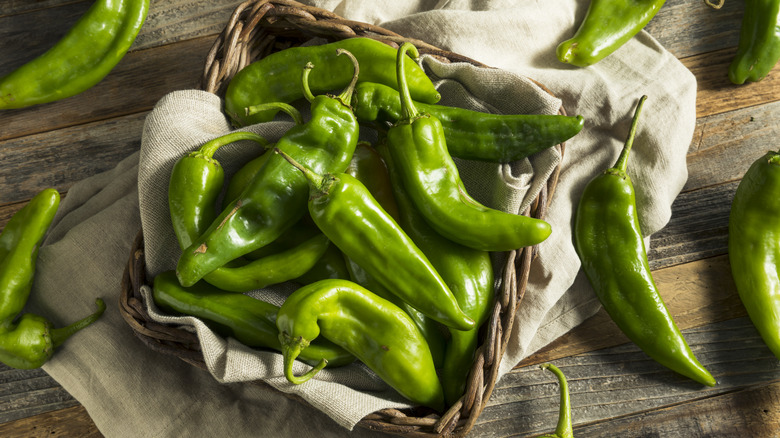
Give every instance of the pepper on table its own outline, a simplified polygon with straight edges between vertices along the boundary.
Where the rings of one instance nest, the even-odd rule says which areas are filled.
[[[758,82],[767,76],[780,59],[780,0],[745,0],[744,14],[741,25],[737,52],[729,68],[728,75],[730,80],[735,84],[742,84],[746,82]]]
[[[705,385],[714,386],[717,382],[694,355],[675,323],[657,289],[650,270],[643,238],[639,224],[634,187],[626,170],[640,115],[646,96],[642,96],[636,108],[627,140],[614,166],[599,174],[586,185],[577,208],[574,223],[574,243],[584,271],[602,305],[611,318],[628,337],[632,341],[654,360],[674,371]]]

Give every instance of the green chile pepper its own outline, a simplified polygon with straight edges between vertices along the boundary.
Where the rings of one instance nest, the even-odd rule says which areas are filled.
[[[281,351],[278,330],[276,326],[276,318],[279,307],[249,296],[225,291],[202,281],[187,289],[180,285],[173,271],[166,271],[156,276],[153,282],[153,299],[156,305],[168,313],[193,316],[202,320],[216,332],[224,336],[231,336],[246,346],[254,348],[268,348]],[[331,367],[342,366],[353,362],[355,358],[352,354],[326,340],[317,340],[301,353],[300,359],[309,364],[316,364],[325,358]]]
[[[21,108],[56,101],[81,93],[100,82],[118,63],[130,48],[145,20],[149,7],[149,0],[97,0],[74,25],[67,34],[46,52],[10,73],[0,79],[0,109]]]
[[[780,231],[776,225],[780,212],[780,152],[768,152],[752,164],[739,184],[732,203],[729,220],[729,230],[728,251],[732,274],[741,300],[751,320],[774,355],[780,360],[780,273],[778,269],[778,260],[780,260]]]
[[[346,173],[327,173],[322,176],[299,163],[282,151],[274,150],[291,163],[290,167],[299,169],[310,183],[310,193],[308,206],[311,217],[324,234],[348,257],[356,262],[390,292],[398,296],[404,301],[427,316],[447,326],[462,330],[474,328],[474,321],[462,312],[448,287],[424,255],[389,214],[381,206],[360,181]]]
[[[320,280],[327,279],[350,279],[350,274],[345,262],[345,258],[342,252],[334,245],[329,245],[326,251],[320,259],[315,263],[313,267],[297,278],[292,280],[293,281],[303,285],[313,283]]]
[[[308,185],[305,177],[289,165],[281,156],[270,156],[238,198],[230,203],[202,235],[183,251],[177,266],[177,274],[182,285],[191,286],[210,272],[231,261],[266,245],[273,241],[305,215]],[[301,125],[292,126],[276,143],[276,147],[295,155],[308,166],[320,172],[343,171],[351,159],[358,137],[358,124],[348,104],[359,73],[357,61],[349,52],[339,51],[352,59],[354,68],[353,82],[338,96],[320,95],[314,97],[308,85],[308,76],[313,67],[310,63],[303,71],[301,81],[305,96],[311,103],[311,120]]]
[[[577,209],[574,225],[574,243],[585,273],[603,306],[611,318],[628,337],[632,341],[653,359],[672,370],[705,385],[714,386],[716,382],[712,375],[701,365],[686,342],[665,305],[655,285],[649,265],[637,215],[635,193],[626,169],[640,113],[646,96],[642,96],[637,106],[626,143],[615,165],[597,176],[586,185]]]
[[[487,113],[440,105],[414,102],[415,107],[421,112],[435,117],[441,122],[446,139],[449,153],[454,157],[473,160],[506,163],[524,158],[568,140],[581,131],[585,122],[582,116],[544,115],[511,115]],[[352,101],[353,109],[359,122],[383,125],[396,123],[402,119],[401,103],[396,89],[380,84],[364,82],[357,85]]]
[[[666,0],[591,0],[584,19],[580,24],[573,37],[559,44],[556,51],[559,61],[581,67],[592,65],[614,52],[641,31],[657,13],[664,4]]]
[[[28,299],[34,278],[39,248],[51,224],[58,209],[60,201],[60,194],[54,189],[49,188],[38,193],[25,206],[12,216],[0,234],[0,330],[4,330],[12,324],[12,320],[22,311]]]
[[[539,438],[574,438],[572,423],[570,401],[568,386],[565,376],[562,371],[552,364],[544,364],[539,367],[553,372],[558,380],[560,387],[560,396],[559,419],[554,433],[543,435]]]
[[[429,259],[431,263],[444,280],[457,300],[459,306],[476,324],[473,330],[450,330],[450,337],[446,344],[441,373],[441,380],[447,404],[452,405],[463,395],[468,375],[474,362],[474,355],[479,345],[479,328],[490,316],[494,299],[494,272],[491,258],[488,252],[467,247],[446,239],[429,226],[425,219],[419,212],[405,190],[392,158],[384,145],[380,145],[379,150],[386,162],[393,190],[400,214],[399,223],[413,241]]]
[[[518,214],[513,214],[485,207],[469,196],[459,176],[458,170],[448,151],[442,125],[435,117],[417,112],[408,90],[404,76],[405,51],[410,50],[416,55],[416,48],[407,42],[399,48],[397,70],[401,91],[402,119],[387,131],[387,147],[405,187],[415,205],[434,229],[448,239],[472,248],[488,251],[505,251],[538,244],[546,239],[551,233],[551,226],[545,221]]]
[[[737,53],[730,66],[728,74],[731,81],[735,84],[742,84],[747,81],[756,82],[767,76],[780,59],[780,0],[746,0],[744,14],[742,21]]]
[[[225,111],[237,125],[242,126],[271,120],[276,112],[271,110],[245,115],[245,108],[261,103],[272,102],[292,102],[303,97],[301,90],[296,81],[300,70],[309,62],[327,67],[312,73],[311,88],[314,93],[321,93],[342,88],[348,84],[353,76],[353,66],[336,55],[338,48],[351,52],[363,67],[359,80],[377,82],[396,87],[397,83],[392,67],[395,63],[395,49],[381,42],[368,38],[350,38],[344,40],[322,45],[288,48],[256,61],[239,71],[228,85],[225,96]],[[418,64],[409,64],[408,69],[413,95],[423,102],[435,103],[440,99],[440,95]]]
[[[328,363],[323,361],[302,376],[295,376],[292,369],[293,361],[312,344],[320,335],[350,352],[371,369],[390,386],[412,402],[438,410],[443,410],[443,395],[430,352],[425,340],[413,322],[403,310],[355,283],[345,280],[332,279],[319,281],[302,287],[291,294],[279,310],[276,321],[285,362],[285,374],[290,383],[301,384],[313,376]]]

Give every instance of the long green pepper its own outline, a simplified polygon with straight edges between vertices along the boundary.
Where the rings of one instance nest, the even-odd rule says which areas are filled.
[[[623,333],[653,359],[672,370],[705,385],[713,386],[717,383],[714,378],[698,361],[683,337],[659,294],[650,270],[638,218],[634,188],[626,171],[629,153],[632,147],[640,113],[646,96],[642,96],[637,106],[626,143],[615,165],[598,175],[586,185],[577,209],[574,224],[574,243],[585,273],[604,308]]]
[[[229,262],[266,245],[273,241],[305,215],[308,184],[304,176],[288,164],[284,158],[276,155],[270,156],[238,198],[230,203],[201,236],[182,252],[176,271],[182,286],[191,286],[210,272]],[[359,126],[349,104],[359,72],[357,61],[348,51],[339,51],[354,61],[353,81],[339,96],[319,95],[315,97],[308,86],[308,75],[314,66],[310,64],[304,69],[301,81],[305,96],[311,103],[311,120],[301,125],[292,126],[276,143],[276,147],[298,157],[306,165],[319,172],[341,172],[348,166],[357,142]]]
[[[400,86],[403,118],[387,131],[387,147],[405,187],[416,207],[435,230],[450,240],[475,249],[490,251],[506,251],[539,244],[551,234],[551,226],[545,221],[518,214],[513,214],[486,207],[469,196],[461,179],[456,165],[449,153],[441,123],[433,116],[418,113],[408,91],[404,77],[405,53],[410,50],[417,57],[417,49],[411,43],[404,43],[398,50],[397,74]]]
[[[149,7],[149,0],[96,0],[65,36],[46,52],[0,79],[0,109],[21,108],[56,101],[81,93],[100,82],[120,61],[132,45],[146,18]]]
[[[738,49],[728,71],[729,79],[735,84],[742,84],[746,82],[758,82],[768,75],[780,59],[780,0],[746,0],[743,18],[741,25]]]
[[[780,228],[777,224],[780,216],[780,152],[768,152],[755,161],[747,171],[739,184],[731,205],[729,220],[728,252],[731,270],[739,296],[752,322],[773,354],[780,360]]]

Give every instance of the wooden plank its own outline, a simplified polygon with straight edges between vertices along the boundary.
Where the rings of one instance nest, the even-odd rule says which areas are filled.
[[[727,256],[721,256],[654,271],[653,276],[659,290],[670,312],[681,330],[696,328],[708,323],[728,320],[746,316],[745,310],[737,294],[731,274]],[[619,345],[629,342],[613,322],[603,308],[595,315],[539,351],[520,362],[516,367],[524,367],[591,351]]]
[[[0,363],[0,423],[4,423],[50,411],[78,405],[77,401],[52,378],[41,369],[25,370],[17,370]],[[1,432],[0,436],[4,436]]]
[[[64,437],[99,438],[103,436],[99,431],[82,405],[75,406],[9,422],[0,425],[0,436],[11,437],[41,438]]]
[[[569,385],[574,422],[578,425],[609,421],[623,416],[652,411],[733,392],[752,385],[780,381],[780,369],[777,365],[777,360],[763,343],[755,329],[747,318],[739,318],[684,331],[684,335],[697,357],[719,382],[715,387],[705,387],[673,372],[656,363],[634,345],[628,344],[563,358],[552,362],[566,374]],[[472,435],[481,437],[524,436],[548,432],[554,428],[558,405],[558,388],[551,373],[532,366],[515,369],[503,377],[497,384],[490,401],[475,425]],[[622,436],[606,434],[593,436]]]
[[[140,113],[89,124],[0,142],[0,162],[4,163],[0,170],[0,205],[28,200],[42,189],[48,187],[53,187],[62,192],[66,192],[72,184],[89,176],[111,169],[124,158],[139,150],[144,120],[146,113]]]
[[[91,4],[91,0],[37,0],[33,1],[25,0],[0,0],[0,18],[33,12],[44,9],[59,7],[74,3],[83,3],[87,5]],[[85,10],[89,6],[84,6]]]

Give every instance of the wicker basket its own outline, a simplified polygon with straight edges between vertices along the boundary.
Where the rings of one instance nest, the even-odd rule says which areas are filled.
[[[207,58],[200,88],[219,95],[233,76],[246,65],[269,54],[317,37],[332,41],[359,36],[375,39],[396,47],[405,41],[413,42],[421,54],[427,54],[445,62],[466,62],[479,67],[490,68],[472,59],[434,47],[422,41],[409,39],[380,27],[345,19],[331,12],[288,0],[248,0],[237,7],[225,28],[215,42]],[[516,312],[525,291],[536,247],[529,247],[508,252],[504,269],[501,274],[493,311],[482,330],[483,337],[470,372],[464,396],[441,416],[433,414],[428,410],[408,410],[386,409],[368,415],[357,424],[361,427],[404,436],[426,437],[462,436],[468,433],[485,407],[496,383],[499,366],[509,340]],[[142,285],[147,284],[142,233],[140,231],[132,246],[131,255],[121,283],[120,312],[137,337],[153,350],[175,356],[188,363],[205,370],[206,366],[196,335],[186,330],[154,322],[148,314],[140,290]],[[560,163],[525,215],[543,219],[560,173]],[[563,155],[564,148],[562,144],[555,146]],[[261,382],[252,382],[272,389]],[[543,85],[537,83],[541,88],[550,93]],[[566,114],[562,107],[559,114]]]

